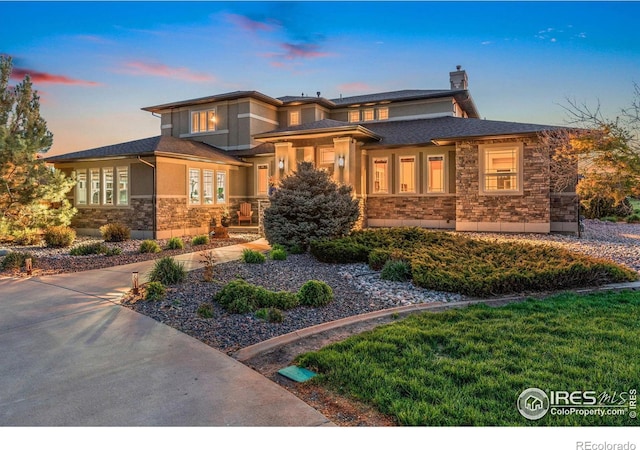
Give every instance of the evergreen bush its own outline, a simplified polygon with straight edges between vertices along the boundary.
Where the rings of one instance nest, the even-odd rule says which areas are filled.
[[[333,299],[333,292],[330,286],[324,282],[316,280],[311,280],[302,285],[298,293],[299,300],[301,305],[306,306],[318,307],[328,305]]]
[[[20,269],[25,267],[25,263],[26,259],[31,258],[32,262],[32,267],[35,267],[37,261],[35,257],[30,253],[26,252],[11,252],[3,257],[0,267],[5,270],[8,269]]]
[[[196,236],[192,239],[191,244],[193,246],[204,245],[209,244],[210,240],[208,235],[198,235],[200,236]]]
[[[142,241],[139,248],[139,252],[142,253],[157,253],[161,252],[161,249],[157,242],[156,242],[152,240],[145,240],[143,241]]]
[[[186,271],[183,264],[176,261],[171,257],[163,257],[155,262],[154,266],[149,276],[149,281],[158,281],[165,285],[170,285],[179,283],[185,280],[186,276]]]
[[[122,242],[130,239],[130,228],[123,224],[119,223],[110,223],[100,227],[100,231],[103,238],[105,242]]]
[[[214,311],[213,307],[214,306],[209,303],[204,303],[200,304],[197,310],[197,314],[200,318],[209,319],[214,317]]]
[[[241,258],[243,262],[248,263],[258,263],[256,264],[264,263],[266,259],[264,254],[260,252],[254,250],[248,249],[244,249]]]
[[[152,281],[146,284],[146,291],[145,300],[150,301],[157,301],[163,298],[166,292],[166,287],[160,282],[156,281]]]
[[[287,254],[285,250],[279,249],[272,249],[269,254],[271,259],[274,260],[286,260],[287,258]]]
[[[69,247],[74,241],[76,237],[76,232],[71,228],[67,226],[51,226],[46,229],[43,236],[44,240],[48,247],[59,248],[65,247]]]
[[[411,279],[411,267],[406,261],[389,259],[387,260],[382,269],[380,275],[381,279],[392,281],[401,282],[407,281]]]
[[[167,245],[167,249],[173,250],[178,249],[183,249],[184,247],[184,243],[182,239],[178,237],[173,237],[168,240]]]

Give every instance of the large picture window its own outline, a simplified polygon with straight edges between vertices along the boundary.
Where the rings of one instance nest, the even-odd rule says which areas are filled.
[[[374,178],[373,185],[373,193],[389,193],[388,186],[388,158],[374,158],[373,163],[373,174]]]
[[[266,164],[262,164],[257,166],[257,195],[267,195],[269,188],[268,181],[269,183],[269,166]]]
[[[428,156],[427,161],[427,181],[428,185],[427,189],[429,193],[445,193],[444,159],[444,155],[438,155],[436,156]]]
[[[87,174],[86,170],[81,170],[76,172],[76,205],[87,205]]]
[[[195,111],[191,113],[191,133],[200,133],[210,131],[215,131],[216,127],[216,115],[215,110],[211,110]]]
[[[399,157],[399,169],[400,187],[399,191],[402,193],[416,193],[415,181],[416,175],[415,164],[415,160],[416,162],[414,155],[409,157]]]
[[[520,191],[519,181],[520,151],[520,146],[513,146],[487,147],[483,148],[483,190],[486,192],[499,192]]]

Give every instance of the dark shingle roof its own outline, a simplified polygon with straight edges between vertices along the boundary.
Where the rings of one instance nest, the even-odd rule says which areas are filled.
[[[384,101],[393,101],[417,99],[433,97],[448,96],[452,96],[462,91],[452,90],[402,90],[396,91],[370,94],[332,99],[330,100],[338,106],[346,106],[355,104],[379,102]]]
[[[434,141],[450,141],[462,139],[509,135],[530,134],[546,130],[560,128],[556,126],[510,122],[465,118],[460,118],[448,116],[439,118],[399,121],[378,122],[366,124],[366,128],[383,138],[380,141],[369,145],[382,146],[408,145],[415,144],[428,144]]]
[[[224,151],[203,143],[195,141],[175,138],[170,136],[158,136],[149,138],[126,142],[92,149],[54,156],[46,158],[46,162],[59,162],[89,159],[106,159],[118,157],[125,157],[159,155],[169,155],[200,158],[224,164],[237,164],[241,163],[237,158],[228,154]]]
[[[143,111],[158,112],[168,109],[185,106],[189,106],[210,103],[219,101],[239,99],[249,97],[255,98],[266,102],[275,106],[281,106],[283,102],[257,91],[235,91],[233,92],[225,93],[216,95],[180,101],[141,108]]]
[[[264,154],[270,154],[275,153],[275,145],[272,143],[262,143],[249,149],[227,151],[226,154],[237,157],[254,156]]]
[[[266,139],[286,136],[291,138],[299,135],[302,136],[317,133],[331,133],[367,135],[378,140],[379,137],[368,128],[358,124],[328,119],[322,120],[303,124],[274,130],[267,132],[254,135],[255,139]]]

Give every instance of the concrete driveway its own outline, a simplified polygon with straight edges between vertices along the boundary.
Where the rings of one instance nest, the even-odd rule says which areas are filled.
[[[137,263],[132,265],[77,273],[27,279],[0,278],[0,426],[332,426],[331,421],[278,385],[226,355],[174,329],[119,305],[116,300],[129,289],[130,275],[134,269],[144,273],[151,263]]]

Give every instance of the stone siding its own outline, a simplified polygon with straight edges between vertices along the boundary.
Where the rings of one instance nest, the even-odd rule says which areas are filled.
[[[456,176],[457,184],[456,222],[477,223],[550,223],[549,164],[548,154],[545,150],[538,147],[530,139],[524,142],[523,155],[522,194],[508,194],[488,195],[480,193],[479,152],[479,145],[484,144],[515,142],[514,140],[493,140],[478,142],[464,142],[458,144],[456,159],[457,172]]]
[[[452,195],[450,196],[395,196],[391,197],[373,196],[368,197],[366,203],[366,216],[367,220],[378,219],[417,220],[456,220],[456,197]]]
[[[78,208],[78,213],[72,218],[71,225],[74,228],[84,230],[98,230],[102,226],[109,223],[122,223],[132,230],[152,232],[153,227],[153,207],[151,199],[140,199],[132,198],[130,207],[116,207],[112,208],[102,207],[82,207]]]
[[[578,196],[574,194],[561,193],[563,194],[551,194],[551,222],[577,223],[578,219],[578,209],[579,205]]]

